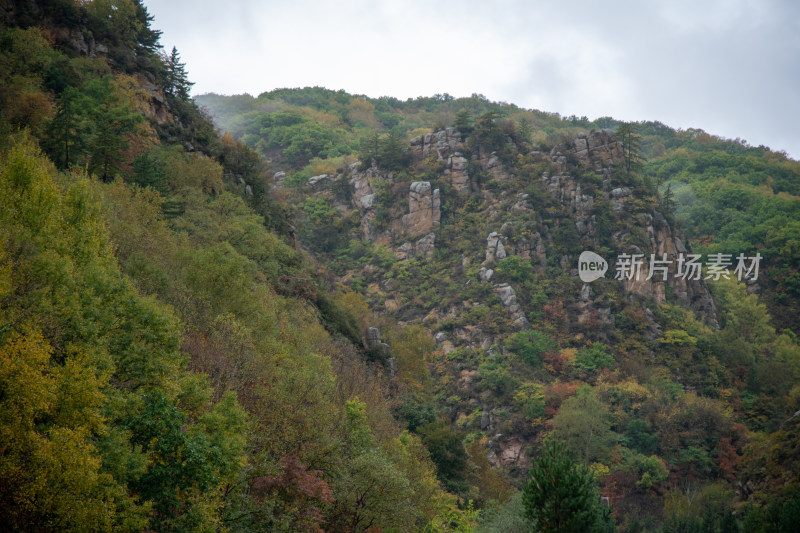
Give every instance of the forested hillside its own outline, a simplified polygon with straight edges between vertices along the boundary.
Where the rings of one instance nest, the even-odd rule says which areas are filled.
[[[1,43],[0,273],[0,522],[3,530],[141,531],[417,530],[457,513],[455,498],[442,490],[422,441],[393,417],[393,386],[383,370],[366,362],[361,326],[344,293],[332,291],[311,257],[295,247],[285,209],[266,195],[265,165],[250,149],[228,137],[220,137],[188,97],[189,83],[177,53],[163,54],[142,2],[17,2],[4,15]],[[385,337],[416,339],[420,334],[395,326],[384,331]],[[409,346],[409,357],[422,358],[433,342]]]
[[[609,119],[566,118],[489,101],[480,95],[458,99],[445,95],[407,100],[375,99],[316,87],[228,97],[207,94],[196,98],[221,128],[262,154],[274,171],[272,188],[291,208],[300,243],[326,264],[337,281],[364,298],[383,320],[423,326],[441,349],[429,363],[432,375],[411,371],[399,360],[400,376],[422,375],[412,393],[405,396],[399,413],[428,448],[446,488],[484,507],[482,530],[532,527],[508,519],[525,514],[519,498],[497,506],[525,481],[549,440],[560,442],[577,463],[589,467],[622,530],[779,530],[791,523],[797,490],[796,418],[798,392],[797,295],[790,280],[796,273],[798,163],[766,148],[717,138],[698,130],[677,131],[657,123],[625,124]],[[641,280],[614,280],[614,258],[628,253],[658,256],[729,254],[724,276],[706,270],[695,280],[680,277],[673,262],[665,282],[647,279],[649,265],[645,265]],[[584,285],[575,274],[580,251],[592,249],[611,263],[606,278]],[[734,272],[738,255],[760,257],[758,278],[747,280]]]
[[[0,28],[0,514],[2,530],[249,531],[704,531],[794,531],[800,517],[799,203],[800,163],[768,149],[653,123],[628,124],[528,110],[482,97],[372,98],[319,88],[276,90],[258,95],[189,97],[192,85],[177,49],[163,50],[157,25],[140,0],[39,0],[9,3]],[[690,254],[731,254],[729,267],[681,277],[677,257]],[[618,257],[668,257],[663,276],[645,259],[641,277],[614,276]],[[578,257],[587,249],[606,259],[609,272],[589,284],[578,277]],[[759,275],[736,275],[736,255],[761,258]]]

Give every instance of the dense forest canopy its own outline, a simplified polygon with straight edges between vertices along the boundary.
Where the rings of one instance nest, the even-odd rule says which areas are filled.
[[[375,98],[322,88],[278,89],[254,96],[190,95],[192,84],[178,49],[163,50],[155,23],[141,0],[41,0],[9,3],[0,20],[0,501],[3,530],[250,531],[721,531],[793,531],[800,519],[800,272],[800,163],[770,149],[659,124],[561,116],[486,99],[442,94],[412,99]],[[614,258],[633,253],[761,256],[758,279],[738,280],[731,270],[690,280],[613,280]],[[608,260],[611,273],[589,284],[577,278],[577,256],[589,248]]]

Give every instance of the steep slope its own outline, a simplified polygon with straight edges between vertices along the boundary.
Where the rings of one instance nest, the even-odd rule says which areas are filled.
[[[776,334],[765,308],[751,293],[762,283],[733,270],[708,269],[712,252],[743,253],[749,267],[759,247],[743,241],[741,250],[702,247],[704,270],[687,276],[684,260],[698,253],[682,230],[669,184],[649,170],[682,143],[676,141],[644,167],[640,157],[653,154],[653,136],[591,128],[588,121],[527,111],[479,99],[371,100],[316,88],[268,92],[258,97],[200,97],[225,125],[272,160],[274,193],[293,205],[300,243],[328,264],[332,278],[365,296],[371,308],[383,317],[424,327],[442,350],[428,362],[434,380],[404,395],[400,414],[429,448],[446,487],[478,499],[504,497],[493,471],[514,482],[521,481],[544,438],[560,439],[577,459],[594,469],[605,494],[615,502],[618,523],[634,528],[636,524],[700,520],[706,506],[714,507],[710,520],[721,524],[726,510],[736,509],[739,519],[759,520],[761,505],[793,498],[797,479],[752,479],[752,460],[770,438],[793,426],[800,351],[792,333]],[[285,156],[285,150],[301,154],[300,136],[285,128],[289,116],[307,132],[323,122],[332,126],[336,152],[311,151],[305,161]],[[593,251],[608,262],[608,273],[587,284],[577,275],[582,251]],[[403,377],[407,365],[388,358],[397,344],[371,354]],[[640,255],[639,275],[619,270],[619,261]],[[368,108],[357,123],[347,117],[355,105]],[[760,489],[741,491],[736,480],[746,478]],[[438,437],[449,426],[462,443]],[[387,119],[395,128],[381,135],[376,131]],[[394,112],[391,119],[377,107],[388,104]],[[463,444],[469,460],[454,460]],[[620,124],[603,118],[596,125]]]
[[[220,137],[188,96],[189,83],[177,52],[163,54],[141,1],[117,0],[109,2],[36,1],[4,5],[0,35],[0,466],[0,530],[251,531],[364,531],[370,528],[415,530],[467,516],[436,480],[434,466],[418,436],[407,433],[393,417],[391,392],[401,386],[368,360],[363,342],[368,313],[357,319],[358,302],[329,289],[312,258],[293,246],[292,228],[281,207],[268,196],[265,167],[256,154],[230,137]],[[415,332],[390,325],[381,329],[385,338],[417,339]],[[420,360],[434,345],[422,341],[405,352]]]

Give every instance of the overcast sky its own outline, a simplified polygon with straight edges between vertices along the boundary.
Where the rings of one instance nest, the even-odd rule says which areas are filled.
[[[628,1],[536,1],[382,1],[338,0],[333,2],[232,0],[144,0],[167,49],[177,46],[194,86],[193,93],[258,94],[275,88],[317,86],[375,97],[387,95],[402,98],[448,93],[457,97],[480,93],[492,100],[513,103],[526,108],[594,118],[609,116],[623,120],[657,120],[676,128],[696,127],[727,138],[742,138],[754,145],[764,144],[800,159],[800,3],[793,0],[672,0],[668,2]]]

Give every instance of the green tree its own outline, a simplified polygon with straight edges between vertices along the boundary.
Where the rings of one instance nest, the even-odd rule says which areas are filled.
[[[576,356],[574,363],[576,368],[589,372],[595,372],[601,368],[614,369],[614,359],[612,355],[607,353],[607,346],[603,343],[596,342],[587,348],[580,350]]]
[[[517,133],[519,140],[523,143],[528,144],[531,142],[532,134],[532,129],[530,121],[524,117],[520,117],[517,121]]]
[[[164,90],[166,94],[184,101],[189,101],[189,91],[194,83],[189,81],[185,66],[180,60],[181,59],[176,47],[173,47],[169,56],[165,58],[166,70]]]
[[[640,171],[643,167],[643,160],[640,153],[641,147],[641,138],[634,123],[622,123],[618,128],[616,133],[618,141],[622,144],[624,164],[626,172],[631,173]]]
[[[551,441],[546,443],[543,450],[531,469],[527,480],[523,486],[523,502],[526,515],[541,533],[567,533],[616,531],[608,508],[600,499],[593,475],[585,466],[575,463],[560,443]]]
[[[378,165],[383,168],[396,171],[407,167],[411,159],[411,152],[404,138],[394,132],[390,132],[380,138],[378,146]]]
[[[466,109],[462,109],[455,114],[454,126],[459,132],[462,136],[462,140],[469,136],[473,130],[473,125],[472,118],[470,114]]]
[[[567,449],[577,458],[586,465],[603,458],[607,456],[617,437],[610,427],[608,410],[592,388],[588,386],[583,386],[578,390],[576,395],[564,401],[552,422],[552,433],[553,437],[564,443]]]
[[[429,452],[432,460],[437,468],[437,476],[447,490],[457,493],[466,490],[467,462],[467,455],[460,436],[450,425],[440,421],[436,421],[419,428],[419,432],[425,445]]]
[[[544,354],[558,349],[558,346],[554,339],[548,335],[535,330],[516,332],[506,342],[506,347],[510,350],[515,353],[526,363],[532,366],[537,366],[541,365],[541,359]]]

